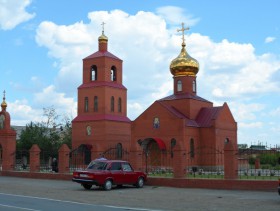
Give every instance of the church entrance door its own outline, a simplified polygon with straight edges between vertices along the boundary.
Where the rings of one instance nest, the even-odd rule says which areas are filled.
[[[147,147],[148,157],[147,155],[148,162],[148,166],[152,167],[155,166],[160,166],[161,164],[161,152],[156,142],[153,141],[149,143]]]
[[[161,168],[164,162],[166,155],[166,148],[165,144],[161,139],[157,138],[145,138],[141,143],[141,145],[143,149],[144,161],[145,159],[146,172],[154,172]]]

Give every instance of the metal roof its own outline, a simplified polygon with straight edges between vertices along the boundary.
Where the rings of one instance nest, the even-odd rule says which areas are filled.
[[[83,88],[97,87],[102,86],[106,86],[116,88],[123,89],[127,89],[124,85],[119,83],[113,82],[97,81],[92,81],[89,83],[85,83],[79,86],[78,89]]]
[[[159,101],[173,100],[186,99],[191,99],[207,102],[211,102],[207,100],[194,94],[186,93],[182,93],[184,94],[174,94],[158,100]]]
[[[201,127],[211,127],[213,123],[213,120],[216,120],[222,108],[222,106],[218,107],[215,107],[201,108],[196,119],[196,121],[200,126]]]
[[[127,122],[131,122],[131,121],[128,117],[122,116],[113,115],[105,114],[96,114],[92,115],[86,114],[81,114],[72,120],[72,122],[89,121],[98,121],[103,120],[114,121]]]
[[[218,107],[211,107],[205,108],[207,107],[201,108],[201,109],[198,114],[196,119],[191,119],[182,113],[177,109],[173,106],[167,105],[169,104],[164,103],[164,101],[156,101],[171,113],[178,118],[183,119],[185,119],[185,126],[192,127],[211,127],[213,123],[213,119],[214,120],[218,117],[219,113],[222,108],[222,106]]]
[[[83,59],[88,59],[102,57],[108,57],[119,60],[123,61],[122,60],[118,58],[118,57],[107,51],[98,51],[94,53]]]

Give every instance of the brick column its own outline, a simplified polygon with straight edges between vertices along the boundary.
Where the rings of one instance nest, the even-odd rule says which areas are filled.
[[[65,144],[63,144],[60,148],[58,152],[59,152],[58,159],[58,172],[61,173],[69,173],[69,155],[70,151],[69,147]]]
[[[29,151],[30,155],[30,172],[36,172],[40,171],[40,153],[41,151],[37,144],[34,144]]]
[[[173,151],[173,168],[174,178],[185,178],[186,176],[186,169],[187,163],[186,156],[186,152],[187,151],[178,149]],[[175,148],[180,146],[177,145]]]
[[[256,158],[255,163],[255,169],[260,169],[260,159],[258,158]]]
[[[9,171],[14,169],[15,160],[16,144],[16,135],[15,131],[10,130],[10,131],[1,130],[0,133],[0,144],[2,147],[2,171]]]
[[[224,154],[224,179],[237,179],[238,177],[238,168],[237,155],[236,157],[237,150],[235,149],[234,148],[232,144],[229,139],[229,141],[225,143]]]

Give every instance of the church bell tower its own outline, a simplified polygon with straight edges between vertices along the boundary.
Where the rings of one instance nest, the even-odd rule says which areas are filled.
[[[89,146],[100,153],[104,152],[107,148],[118,147],[128,147],[130,139],[130,121],[127,115],[127,89],[122,83],[122,60],[117,57],[108,51],[108,39],[104,32],[104,22],[101,36],[98,39],[98,51],[83,59],[83,79],[82,83],[78,88],[78,115],[72,122],[72,147],[73,149],[83,145]]]

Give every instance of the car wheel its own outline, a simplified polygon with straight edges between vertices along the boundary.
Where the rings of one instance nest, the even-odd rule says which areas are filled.
[[[112,188],[112,181],[110,180],[106,180],[103,187],[105,191],[106,190],[107,192],[107,190],[111,190]]]
[[[91,189],[92,185],[88,184],[83,184],[81,185],[85,188],[84,189],[88,190]]]
[[[138,180],[136,184],[137,189],[138,188],[142,188],[144,185],[144,181],[143,177],[139,177],[141,178],[138,178]]]

